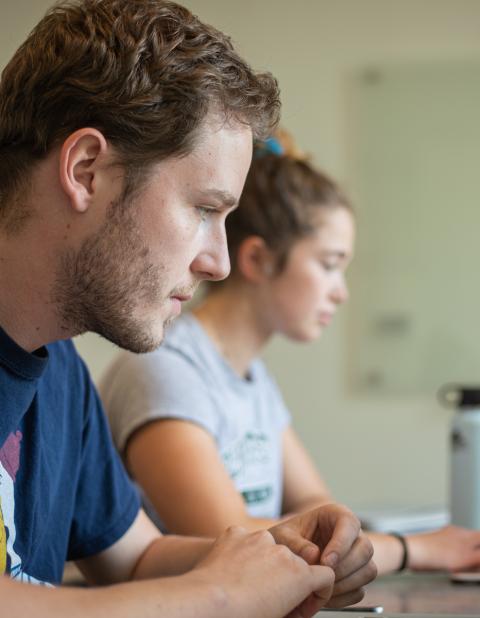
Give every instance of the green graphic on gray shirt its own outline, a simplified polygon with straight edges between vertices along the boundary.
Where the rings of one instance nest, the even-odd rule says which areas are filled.
[[[251,504],[263,502],[269,499],[273,491],[271,486],[269,486],[258,489],[242,491],[242,496],[246,504]]]
[[[223,453],[223,459],[230,476],[236,483],[240,490],[246,504],[253,504],[267,501],[273,494],[273,488],[271,484],[264,484],[271,474],[271,449],[268,436],[263,433],[248,432]]]

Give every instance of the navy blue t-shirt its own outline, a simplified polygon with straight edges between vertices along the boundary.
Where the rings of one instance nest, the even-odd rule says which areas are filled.
[[[81,559],[100,552],[119,540],[132,524],[139,510],[139,499],[112,445],[109,431],[100,402],[86,368],[70,341],[53,343],[29,355],[0,329],[0,572],[22,581],[54,584],[61,581],[65,560]]]

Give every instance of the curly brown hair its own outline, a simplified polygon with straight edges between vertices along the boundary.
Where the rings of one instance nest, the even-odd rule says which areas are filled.
[[[235,51],[229,38],[211,26],[203,23],[185,8],[167,0],[75,0],[58,3],[44,17],[21,46],[3,72],[0,84],[0,224],[9,218],[7,203],[22,186],[31,166],[75,130],[88,126],[99,129],[117,150],[119,161],[132,178],[163,158],[188,154],[192,150],[200,125],[210,110],[223,113],[226,121],[233,119],[249,125],[257,138],[267,135],[277,123],[280,107],[277,81],[268,73],[255,73]]]
[[[325,174],[314,168],[303,154],[273,154],[266,152],[260,143],[254,150],[254,156],[237,209],[230,214],[226,221],[229,254],[232,267],[232,274],[235,275],[238,249],[243,241],[250,236],[258,236],[262,238],[269,249],[275,254],[275,274],[280,274],[285,267],[290,250],[295,242],[315,231],[318,225],[318,216],[320,212],[341,207],[352,212],[351,204],[336,183]],[[214,288],[223,282],[216,282]]]

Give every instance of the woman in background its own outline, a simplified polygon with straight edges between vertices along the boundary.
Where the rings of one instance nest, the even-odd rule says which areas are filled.
[[[190,313],[179,317],[168,332],[164,343],[155,353],[139,356],[122,352],[105,376],[100,389],[111,424],[114,439],[131,475],[143,489],[148,510],[161,528],[172,533],[215,536],[232,524],[251,530],[270,527],[276,520],[334,500],[290,423],[290,416],[276,385],[259,356],[275,333],[303,343],[317,339],[333,318],[338,307],[349,298],[344,274],[353,254],[355,221],[347,199],[333,181],[315,169],[298,153],[285,135],[257,146],[239,207],[226,219],[232,273],[226,281],[209,285],[204,301]],[[380,574],[408,567],[415,570],[462,570],[480,566],[480,533],[450,526],[432,533],[408,535],[370,533]],[[204,217],[216,217],[216,209],[206,204],[203,209]]]

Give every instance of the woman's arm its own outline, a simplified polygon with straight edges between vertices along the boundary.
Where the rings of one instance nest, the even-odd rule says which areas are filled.
[[[231,525],[239,525],[251,531],[267,528],[279,522],[275,519],[250,518],[243,499],[229,475],[220,456],[214,439],[207,431],[194,423],[178,420],[165,419],[152,421],[133,434],[127,443],[126,454],[127,465],[132,475],[142,487],[166,527],[171,533],[215,537]]]
[[[480,531],[466,529],[454,526],[447,526],[433,532],[414,534],[405,536],[408,553],[407,568],[417,571],[431,570],[458,571],[476,569],[480,568]],[[367,533],[374,547],[375,561],[380,575],[397,570],[403,559],[403,547],[399,540],[392,535],[376,533]]]
[[[231,525],[239,525],[251,531],[269,527],[278,523],[279,519],[257,518],[249,515],[243,499],[229,475],[222,461],[213,437],[204,429],[193,423],[177,420],[166,419],[150,422],[132,435],[127,445],[126,457],[129,470],[143,488],[152,504],[169,531],[173,533],[214,537]],[[287,462],[292,463],[292,469],[285,468],[287,505],[294,507],[295,503],[299,509],[291,508],[287,516],[313,508],[331,500],[323,482],[315,471],[310,459],[291,430],[287,430],[285,434],[284,447]]]

